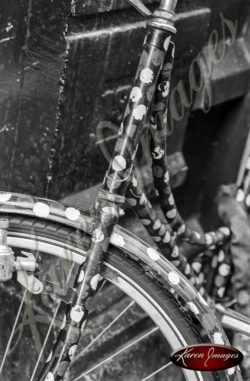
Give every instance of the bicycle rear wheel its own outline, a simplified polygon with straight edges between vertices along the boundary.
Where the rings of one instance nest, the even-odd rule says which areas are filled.
[[[91,380],[137,380],[172,380],[207,381],[219,379],[217,373],[187,371],[177,367],[168,360],[171,353],[183,346],[200,342],[200,337],[191,322],[171,295],[157,281],[152,275],[147,274],[138,262],[122,251],[115,249],[111,246],[102,270],[103,282],[99,291],[89,304],[89,318],[83,332],[83,336],[69,372],[65,377],[66,381]],[[40,265],[38,276],[45,288],[40,296],[31,296],[26,292],[20,297],[21,288],[15,286],[13,281],[1,286],[1,296],[4,307],[0,313],[1,317],[0,351],[2,359],[0,378],[9,381],[17,379],[21,381],[33,381],[41,366],[49,355],[52,343],[59,327],[64,323],[61,319],[64,311],[63,306],[58,297],[70,300],[74,276],[80,263],[84,260],[89,243],[90,237],[74,229],[55,223],[18,216],[10,218],[8,242],[17,256],[29,251],[38,258]],[[8,302],[10,304],[8,318],[5,313]],[[12,327],[7,329],[7,320],[12,320]],[[16,307],[17,299],[21,304]],[[221,373],[220,380],[224,379]]]

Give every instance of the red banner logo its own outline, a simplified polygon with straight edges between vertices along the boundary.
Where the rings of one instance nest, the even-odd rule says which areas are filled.
[[[173,363],[178,366],[184,368],[192,370],[207,371],[214,371],[226,369],[234,367],[241,363],[243,359],[243,354],[238,350],[233,347],[215,344],[198,344],[190,346],[184,347],[173,353],[170,358]]]

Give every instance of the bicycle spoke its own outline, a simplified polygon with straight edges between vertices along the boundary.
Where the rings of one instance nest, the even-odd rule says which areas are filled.
[[[90,349],[97,340],[106,332],[122,317],[135,303],[133,300],[129,305],[122,310],[117,317],[113,319],[113,321],[108,324],[90,343],[78,354],[72,362],[73,363],[79,359],[86,351]]]
[[[26,298],[27,290],[25,289],[21,302],[19,307],[15,321],[9,339],[5,350],[0,368],[0,376],[2,372],[2,370],[3,368],[7,357],[12,340],[14,336],[17,325],[22,309],[24,303]]]
[[[153,377],[155,375],[159,373],[163,370],[170,366],[171,365],[173,364],[170,362],[166,364],[160,368],[149,375],[141,380],[142,381],[146,381]]]
[[[53,326],[56,318],[57,314],[58,313],[61,302],[59,302],[57,306],[54,314],[52,319],[46,336],[42,347],[39,354],[34,370],[31,377],[30,381],[33,381],[38,367],[43,353],[49,337]]]
[[[94,366],[84,372],[73,380],[73,381],[77,381],[84,377],[96,369],[105,364],[111,360],[115,357],[119,355],[136,344],[140,342],[144,339],[148,337],[154,333],[159,330],[159,327],[153,327],[155,328],[149,330],[145,333],[141,335],[140,335],[134,340],[128,343],[127,345],[123,346],[117,351],[105,359],[98,363]]]

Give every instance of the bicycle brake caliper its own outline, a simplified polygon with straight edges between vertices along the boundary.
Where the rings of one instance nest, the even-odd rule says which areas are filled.
[[[17,273],[17,281],[24,287],[33,294],[37,294],[41,293],[43,289],[43,285],[41,281],[36,278],[32,273],[34,273],[36,269],[36,261],[34,256],[30,253],[22,252],[25,257],[19,257],[15,258],[13,250],[7,245],[7,233],[9,226],[9,221],[6,219],[0,219],[0,281],[5,282],[12,279],[13,273],[15,270]]]

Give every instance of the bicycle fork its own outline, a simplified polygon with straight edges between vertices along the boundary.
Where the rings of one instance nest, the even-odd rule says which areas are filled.
[[[147,34],[131,94],[127,105],[112,159],[103,183],[103,190],[99,192],[95,206],[96,221],[92,238],[92,242],[86,261],[80,268],[75,283],[76,292],[75,300],[68,308],[66,314],[67,329],[65,328],[60,331],[55,345],[37,381],[57,381],[62,380],[68,368],[79,343],[81,330],[87,319],[88,312],[86,307],[86,303],[89,297],[94,295],[97,289],[100,278],[101,267],[109,244],[109,240],[113,229],[123,211],[122,206],[125,201],[125,192],[128,185],[133,167],[133,162],[142,133],[144,123],[148,114],[164,59],[170,43],[172,34],[176,32],[174,25],[174,13],[177,0],[162,0],[159,8],[154,13],[147,23]]]

